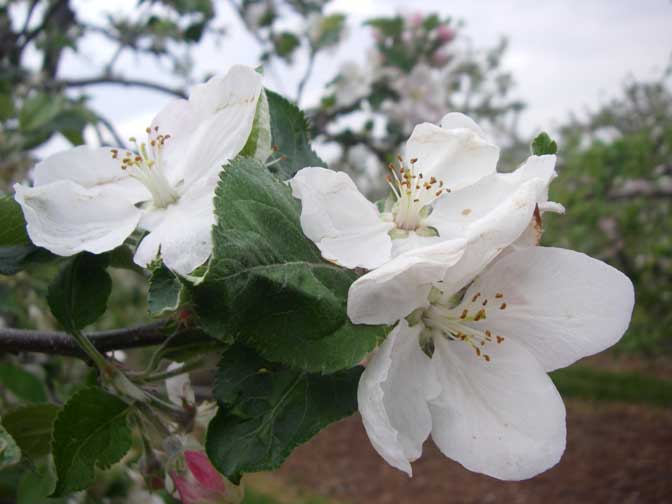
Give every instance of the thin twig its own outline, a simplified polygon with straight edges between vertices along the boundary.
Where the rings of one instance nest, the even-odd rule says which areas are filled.
[[[80,350],[72,336],[62,332],[52,331],[24,330],[6,328],[0,330],[0,354],[26,352],[38,353],[85,358],[85,354]],[[158,345],[170,337],[170,333],[166,328],[166,321],[157,323],[109,331],[95,332],[87,335],[89,339],[100,352],[106,352]],[[172,346],[212,341],[205,333],[194,329],[184,329],[170,341]]]
[[[165,93],[180,98],[186,99],[187,95],[184,90],[177,88],[173,88],[156,82],[137,79],[130,79],[118,76],[108,75],[98,76],[100,77],[76,79],[62,79],[47,83],[45,83],[48,87],[55,88],[64,88],[85,87],[99,85],[117,85],[129,87],[137,87],[149,89]]]
[[[114,127],[111,122],[104,117],[98,114],[97,119],[98,121],[105,126],[105,127],[112,136],[115,142],[115,147],[125,148],[126,144],[121,137]]]
[[[296,99],[296,103],[299,105],[306,85],[311,75],[313,70],[317,52],[311,45],[308,62],[306,69],[302,78],[298,85]]]

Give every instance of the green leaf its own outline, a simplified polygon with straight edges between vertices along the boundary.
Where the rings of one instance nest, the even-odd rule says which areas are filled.
[[[274,146],[278,147],[278,155],[285,157],[269,166],[270,170],[281,178],[286,180],[292,177],[301,168],[312,166],[326,167],[326,163],[320,159],[310,146],[309,125],[302,111],[295,105],[276,93],[266,90],[270,110],[272,141]]]
[[[104,313],[111,290],[111,279],[106,270],[109,260],[106,255],[95,255],[87,253],[81,253],[74,257],[61,271],[49,288],[47,298],[51,311],[67,332],[73,333],[94,322]]]
[[[373,27],[379,30],[384,36],[391,37],[400,37],[404,28],[404,19],[400,16],[393,17],[384,17],[369,19],[365,24]]]
[[[44,385],[38,377],[31,373],[23,369],[8,362],[0,362],[0,383],[12,392],[15,396],[21,400],[29,402],[46,402],[47,398]]]
[[[16,202],[12,196],[0,197],[0,220],[3,224],[0,228],[0,247],[8,247],[15,246],[30,245],[31,243],[27,233],[25,220],[20,205]]]
[[[557,154],[557,144],[546,132],[542,132],[532,141],[531,148],[532,154],[539,156],[549,154]]]
[[[56,477],[52,462],[43,464],[43,465],[26,470],[18,485],[16,504],[67,504],[67,498],[49,498],[56,484]]]
[[[62,109],[64,104],[64,98],[43,93],[37,93],[25,100],[19,113],[19,126],[23,132],[28,132],[44,127],[57,116]]]
[[[346,308],[348,289],[357,276],[353,272],[324,261],[316,247],[301,231],[299,201],[292,197],[289,187],[274,177],[257,161],[238,157],[222,173],[215,197],[215,209],[218,222],[213,231],[214,248],[209,270],[203,282],[194,287],[195,308],[206,330],[214,337],[224,341],[240,340],[257,349],[265,358],[311,371],[331,372],[356,365],[384,336],[382,328],[374,326],[354,326],[347,317]]]
[[[21,459],[21,450],[10,434],[0,424],[0,470],[18,463]]]
[[[181,294],[183,290],[183,286],[179,279],[165,266],[163,265],[153,271],[150,279],[148,297],[148,305],[150,313],[156,316],[175,311],[180,306],[181,300]]]
[[[271,130],[269,105],[265,90],[262,92],[258,101],[251,133],[246,144],[240,154],[241,156],[254,158],[264,163],[271,154],[272,150]]]
[[[282,32],[274,37],[273,42],[276,54],[287,61],[290,61],[293,53],[300,45],[300,40],[296,35],[290,32]]]
[[[52,495],[58,497],[87,488],[95,479],[95,466],[105,470],[121,459],[132,446],[131,431],[126,421],[130,406],[118,398],[94,386],[80,391],[69,400],[56,418],[53,435],[53,453],[58,479],[57,485]]]
[[[215,467],[226,476],[235,481],[239,480],[241,473],[275,469],[282,463],[295,447],[305,442],[329,424],[354,413],[357,408],[356,392],[362,368],[357,367],[329,375],[310,374],[265,361],[252,351],[243,347],[235,346],[225,352],[220,363],[215,392],[220,408],[209,426],[206,442],[206,450]]]
[[[3,425],[12,436],[21,449],[24,455],[33,458],[37,458],[50,453],[54,421],[60,410],[55,404],[37,404],[23,407],[13,410],[6,414],[2,420]]]
[[[28,260],[38,249],[31,242],[26,231],[26,225],[20,205],[10,196],[0,197],[0,222],[2,222],[2,226],[0,226],[0,274],[5,275],[12,275],[21,270]]]
[[[313,42],[315,49],[320,49],[337,44],[339,41],[343,30],[345,26],[345,15],[337,13],[335,14],[327,15],[322,18],[319,25],[319,37]]]

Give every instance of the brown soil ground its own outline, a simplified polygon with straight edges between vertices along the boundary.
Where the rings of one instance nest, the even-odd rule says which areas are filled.
[[[276,474],[290,486],[301,487],[327,497],[355,504],[421,503],[425,504],[476,503],[591,504],[672,503],[672,411],[639,406],[615,404],[596,404],[570,399],[567,403],[568,417],[568,447],[560,464],[534,479],[522,482],[503,482],[484,476],[471,473],[458,464],[442,456],[431,442],[426,443],[423,457],[414,464],[414,476],[411,480],[404,474],[390,467],[378,456],[369,443],[358,416],[354,416],[328,428],[307,444],[297,449]]]

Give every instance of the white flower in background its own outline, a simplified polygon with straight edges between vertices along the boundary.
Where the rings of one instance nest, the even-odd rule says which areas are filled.
[[[168,378],[165,381],[166,390],[169,400],[173,403],[179,406],[195,407],[196,403],[195,394],[191,384],[189,373],[185,372]],[[172,362],[166,369],[167,372],[172,372],[183,367],[182,363]]]
[[[346,62],[341,67],[337,78],[333,84],[333,88],[336,104],[338,107],[346,107],[353,104],[358,100],[370,94],[373,81],[374,75],[371,71],[366,70],[356,63],[352,62]]]
[[[507,216],[493,238],[508,232],[514,236],[501,247],[508,246],[530,224],[536,203],[545,209],[558,210],[562,207],[547,202],[548,185],[554,176],[555,156],[532,156],[515,173],[499,174],[495,171],[500,149],[486,140],[481,129],[470,118],[458,113],[446,114],[439,126],[423,122],[415,128],[406,146],[406,159],[389,179],[395,200],[381,211],[360,193],[348,175],[321,168],[304,168],[290,181],[294,196],[302,201],[301,223],[304,233],[315,242],[325,259],[349,268],[376,269],[394,257],[415,265],[416,250],[456,239],[468,239],[471,233],[481,233],[493,222],[501,222],[503,214]]]
[[[447,85],[445,79],[434,69],[423,62],[414,66],[410,73],[402,74],[391,80],[391,86],[399,95],[399,100],[393,101],[386,101],[383,105],[383,112],[394,122],[399,123],[406,132],[416,124],[422,121],[438,122],[441,117],[441,111],[445,110],[447,99]]]
[[[137,152],[120,149],[78,147],[52,156],[35,166],[34,187],[15,185],[16,199],[22,207],[27,223],[27,230],[32,242],[58,255],[67,256],[83,251],[101,253],[118,247],[137,227],[148,232],[137,248],[134,261],[143,267],[160,255],[166,265],[181,274],[188,274],[206,261],[211,252],[211,228],[214,223],[213,197],[219,173],[226,162],[236,156],[246,144],[253,125],[257,103],[262,92],[261,76],[249,67],[235,66],[223,77],[218,77],[194,88],[189,100],[175,100],[162,110],[147,129],[147,141],[132,140]]]
[[[521,248],[502,255],[472,282],[466,291],[461,290],[464,276],[474,272],[469,258],[481,249],[477,237],[468,244],[465,252],[443,257],[450,267],[434,264],[435,282],[430,281],[432,266],[427,260],[422,268],[409,271],[392,289],[397,296],[415,297],[415,302],[380,303],[373,289],[363,296],[353,284],[347,308],[354,323],[391,323],[400,320],[369,363],[360,380],[358,395],[359,408],[368,435],[377,452],[391,465],[412,475],[410,463],[421,456],[423,442],[430,435],[441,452],[471,470],[506,480],[527,479],[557,464],[564,450],[566,435],[564,405],[547,372],[566,366],[583,357],[602,351],[618,341],[628,326],[634,302],[633,288],[629,279],[615,269],[584,254],[557,248],[533,247]],[[379,312],[375,313],[365,305],[373,298]]]

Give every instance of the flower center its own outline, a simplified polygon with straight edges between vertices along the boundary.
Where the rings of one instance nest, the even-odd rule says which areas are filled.
[[[444,188],[444,183],[432,176],[427,180],[421,172],[417,171],[415,166],[417,162],[416,158],[411,159],[409,166],[405,165],[402,157],[398,156],[399,165],[398,169],[394,164],[390,163],[388,167],[391,172],[386,178],[396,200],[391,210],[394,223],[397,229],[402,231],[397,237],[404,237],[408,231],[414,231],[422,235],[433,236],[437,235],[436,230],[422,226],[422,222],[431,212],[430,203],[444,192],[450,192],[449,188]]]
[[[119,149],[111,149],[112,158],[120,160],[122,169],[127,170],[130,176],[140,182],[148,189],[152,196],[152,202],[155,208],[165,208],[179,199],[179,194],[170,184],[162,172],[162,153],[165,142],[169,139],[170,135],[159,134],[159,129],[157,125],[153,128],[146,128],[147,142],[138,143],[134,136],[128,140],[135,145],[136,152],[127,151],[120,155]]]
[[[440,302],[432,305],[420,313],[412,314],[410,323],[421,322],[425,327],[421,334],[420,344],[424,351],[430,355],[433,351],[433,342],[435,338],[443,338],[468,345],[473,349],[476,356],[487,362],[491,362],[491,356],[487,353],[489,344],[501,344],[505,338],[484,325],[481,321],[486,321],[488,310],[497,309],[502,310],[506,309],[507,304],[502,293],[498,292],[489,298],[478,292],[468,300],[464,300],[457,306],[449,306]]]

